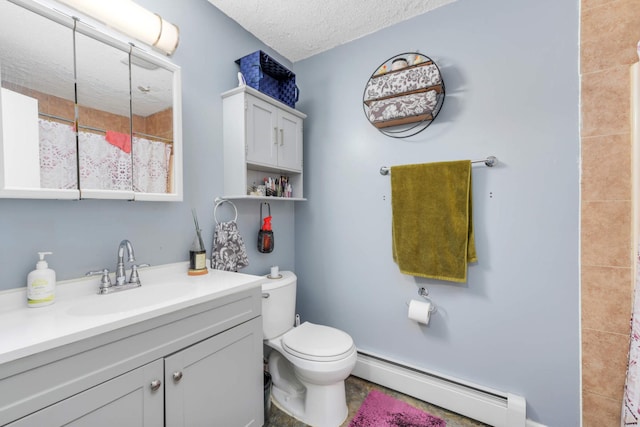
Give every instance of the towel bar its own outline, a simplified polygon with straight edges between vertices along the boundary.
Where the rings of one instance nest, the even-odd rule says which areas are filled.
[[[473,163],[483,163],[488,167],[492,167],[496,165],[498,161],[498,159],[494,156],[489,156],[484,159],[480,160],[474,160],[470,162]],[[381,175],[388,175],[390,172],[390,167],[386,166],[382,166],[379,171]]]

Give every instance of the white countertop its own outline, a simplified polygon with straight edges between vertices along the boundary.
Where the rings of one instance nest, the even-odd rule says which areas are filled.
[[[188,262],[144,268],[139,270],[142,286],[105,295],[98,295],[99,277],[84,278],[58,282],[56,289],[56,301],[52,305],[34,308],[26,307],[26,287],[0,292],[0,365],[28,356],[169,313],[259,286],[265,277],[210,269],[208,274],[200,276],[187,276]]]

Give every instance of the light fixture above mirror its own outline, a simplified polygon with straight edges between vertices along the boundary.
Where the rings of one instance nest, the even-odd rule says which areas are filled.
[[[179,30],[177,26],[165,20],[159,15],[144,8],[130,0],[111,0],[107,2],[100,0],[58,0],[61,2],[105,24],[126,35],[136,39],[157,49],[170,56],[175,52],[179,42]]]

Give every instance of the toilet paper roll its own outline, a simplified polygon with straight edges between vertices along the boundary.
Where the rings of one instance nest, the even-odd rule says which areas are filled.
[[[270,270],[270,275],[272,278],[276,278],[278,277],[280,273],[279,272],[279,268],[276,264],[276,266],[272,266]]]
[[[419,323],[427,325],[430,321],[431,307],[432,307],[430,302],[421,301],[415,300],[411,300],[409,304],[408,314],[408,318]]]

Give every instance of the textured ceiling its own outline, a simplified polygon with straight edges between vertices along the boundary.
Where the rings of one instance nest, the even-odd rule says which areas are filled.
[[[447,4],[456,0],[268,0],[210,0],[208,1],[267,45],[292,62],[301,60],[340,45]]]

